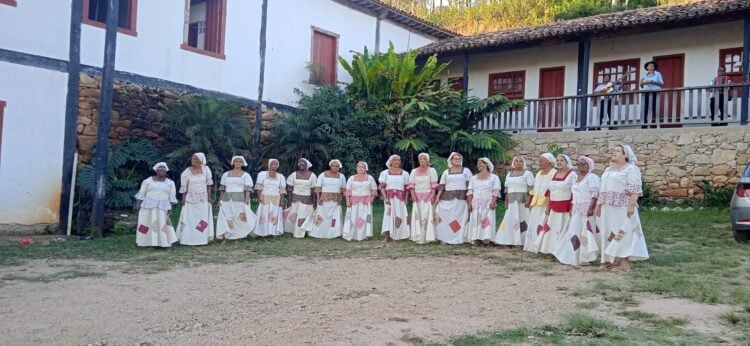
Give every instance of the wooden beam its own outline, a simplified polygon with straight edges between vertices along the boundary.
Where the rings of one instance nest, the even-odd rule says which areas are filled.
[[[588,82],[589,76],[588,76],[591,46],[591,37],[587,35],[580,39],[578,46],[578,63],[577,67],[578,71],[577,76],[577,95],[584,95],[588,94]],[[577,110],[580,122],[577,131],[585,131],[587,126],[587,118],[586,116],[588,108],[587,99],[577,99]]]
[[[741,116],[740,121],[741,125],[748,125],[748,108],[750,105],[748,98],[750,95],[750,88],[747,84],[750,79],[749,77],[750,71],[750,15],[746,15],[744,19],[743,44],[742,63],[742,81],[744,84],[741,91]]]

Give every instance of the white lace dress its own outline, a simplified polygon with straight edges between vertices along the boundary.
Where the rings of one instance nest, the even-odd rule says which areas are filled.
[[[138,217],[138,224],[136,230],[136,242],[138,246],[149,247],[170,247],[173,243],[177,241],[177,236],[169,218],[172,205],[178,203],[176,197],[176,190],[174,182],[166,177],[164,181],[157,181],[150,177],[142,182],[139,192],[135,196],[137,200],[141,202]]]
[[[437,205],[437,209],[435,213],[435,221],[436,225],[435,230],[437,240],[447,244],[460,244],[468,241],[466,227],[469,216],[468,207],[466,200],[466,193],[469,181],[473,176],[468,168],[463,168],[461,172],[452,173],[447,170],[442,173],[439,183],[439,187],[442,191],[441,198]]]
[[[599,255],[599,238],[598,229],[595,216],[588,216],[588,211],[591,205],[592,199],[598,197],[600,186],[600,180],[598,176],[592,173],[588,173],[581,181],[577,181],[572,185],[573,207],[571,214],[570,221],[566,231],[553,254],[561,263],[571,265],[578,265],[582,263],[587,263],[596,260]]]
[[[257,225],[253,233],[258,236],[278,236],[284,233],[283,224],[283,213],[281,204],[283,197],[286,193],[286,178],[281,174],[277,172],[274,178],[269,177],[267,171],[263,171],[258,174],[255,188],[257,192],[262,198],[262,202],[258,204],[257,213]]]
[[[508,206],[506,210],[502,221],[497,231],[494,242],[499,245],[507,245],[520,246],[524,245],[524,240],[528,226],[528,209],[525,205],[529,197],[529,190],[534,186],[534,175],[529,171],[524,171],[521,175],[513,176],[508,172],[505,182],[506,190],[505,197],[508,201]]]
[[[176,233],[181,245],[206,245],[210,241],[214,239],[214,221],[211,204],[208,201],[208,186],[213,185],[212,175],[210,170],[207,166],[203,166],[202,174],[192,174],[190,167],[181,173],[181,182],[180,193],[185,194],[185,203],[181,210],[180,220],[178,224]]]
[[[373,236],[373,227],[372,204],[373,199],[377,196],[378,192],[375,180],[372,176],[367,175],[365,180],[358,180],[357,176],[349,177],[346,184],[346,189],[344,193],[349,199],[351,206],[347,208],[342,233],[342,239],[359,241],[364,240]]]
[[[305,238],[306,232],[302,225],[311,217],[314,211],[313,198],[313,190],[317,182],[317,177],[312,171],[307,179],[302,179],[297,176],[297,172],[293,172],[287,179],[286,186],[294,188],[289,196],[290,208],[284,211],[284,231],[288,233],[293,233],[295,238]]]
[[[303,225],[303,229],[309,232],[310,236],[315,238],[332,239],[342,236],[343,213],[341,204],[343,195],[342,192],[345,188],[346,184],[346,180],[344,175],[340,173],[334,176],[327,176],[325,172],[317,177],[315,191],[321,193],[321,197],[315,210],[312,217],[308,218]]]
[[[632,164],[628,164],[620,169],[608,167],[602,176],[599,197],[597,204],[601,205],[601,215],[599,219],[603,251],[602,262],[613,262],[615,257],[626,258],[633,260],[647,260],[649,256],[645,238],[641,224],[637,205],[631,217],[627,217],[627,205],[630,194],[635,193],[642,194],[642,185],[640,169]]]
[[[388,169],[381,172],[378,180],[381,188],[386,189],[386,195],[390,203],[385,205],[385,208],[382,223],[381,233],[389,232],[391,239],[395,240],[410,239],[410,229],[406,199],[406,189],[409,179],[409,175],[403,170],[398,174],[391,174]]]
[[[434,209],[432,202],[435,190],[438,185],[438,179],[437,174],[434,168],[430,167],[424,174],[420,174],[419,169],[413,169],[409,177],[408,189],[413,190],[417,200],[412,202],[411,225],[411,240],[419,244],[423,244],[435,241]]]
[[[225,172],[222,176],[220,182],[220,190],[224,191],[223,195],[219,202],[220,206],[217,220],[216,233],[216,238],[224,238],[232,240],[245,238],[253,231],[257,223],[257,218],[250,208],[249,204],[245,204],[245,192],[253,190],[253,181],[251,177],[248,173],[244,172],[239,176],[231,176],[229,172]]]
[[[496,200],[500,193],[501,187],[499,177],[494,174],[490,174],[487,179],[480,179],[478,175],[474,175],[469,182],[467,194],[472,196],[472,208],[467,229],[468,233],[468,239],[471,241],[490,241],[495,238],[496,222],[496,210],[490,208],[492,202]]]

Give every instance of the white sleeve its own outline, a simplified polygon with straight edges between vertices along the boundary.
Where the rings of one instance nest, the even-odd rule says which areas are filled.
[[[267,176],[267,171],[263,171],[257,174],[256,184],[255,189],[257,190],[261,190],[263,189],[263,185]]]
[[[446,170],[442,172],[439,182],[440,185],[444,185],[448,183],[447,182],[448,169],[446,169]]]
[[[148,184],[152,177],[148,177],[150,178],[145,179],[142,183],[139,190],[135,196],[136,200],[144,200],[147,192],[148,186]]]
[[[296,172],[293,172],[286,180],[286,185],[284,185],[284,187],[289,186],[294,186],[296,178]]]
[[[253,185],[253,181],[251,175],[247,173],[245,173],[244,176],[244,188],[247,192],[247,190],[252,190],[254,183]]]
[[[279,185],[280,193],[282,194],[286,194],[286,190],[287,184],[285,178],[282,174],[278,173],[277,174],[279,181]]]
[[[378,179],[378,183],[384,185],[386,184],[388,171],[386,170],[385,170],[381,172]]]
[[[524,175],[526,178],[527,185],[530,187],[533,187],[535,183],[535,178],[533,174],[529,171],[527,171],[529,170],[525,171]]]
[[[430,168],[430,180],[431,186],[435,186],[432,184],[436,184],[438,183],[438,179],[436,170],[434,168]]]
[[[468,187],[466,193],[467,196],[473,195],[473,190],[475,183],[475,177],[471,177],[473,178],[469,179]]]
[[[224,172],[226,173],[223,173],[220,179],[220,185],[225,186],[226,186],[226,180],[228,176],[228,172]]]
[[[492,186],[493,192],[493,196],[497,197],[498,196],[500,195],[501,187],[501,185],[500,180],[498,176],[494,174],[492,174],[492,182],[493,182]]]

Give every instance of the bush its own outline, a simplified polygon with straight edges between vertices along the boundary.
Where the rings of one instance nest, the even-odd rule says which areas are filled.
[[[732,196],[733,190],[730,186],[715,186],[711,185],[708,181],[704,180],[699,184],[699,188],[703,191],[703,198],[701,201],[701,205],[705,207],[728,208],[730,204]]]
[[[638,202],[641,207],[651,207],[658,206],[663,204],[658,198],[657,194],[654,192],[653,188],[644,181],[642,181],[642,195],[639,199]]]

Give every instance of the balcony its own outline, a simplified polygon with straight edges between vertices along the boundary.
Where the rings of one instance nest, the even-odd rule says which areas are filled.
[[[478,123],[478,128],[484,130],[500,130],[514,132],[525,132],[534,131],[541,132],[587,130],[599,130],[625,128],[666,128],[688,126],[721,126],[741,123],[742,106],[741,91],[750,84],[735,84],[721,87],[703,86],[663,89],[656,92],[642,91],[612,93],[604,95],[594,94],[525,100],[526,104],[520,107],[515,107],[508,111],[491,115]]]

